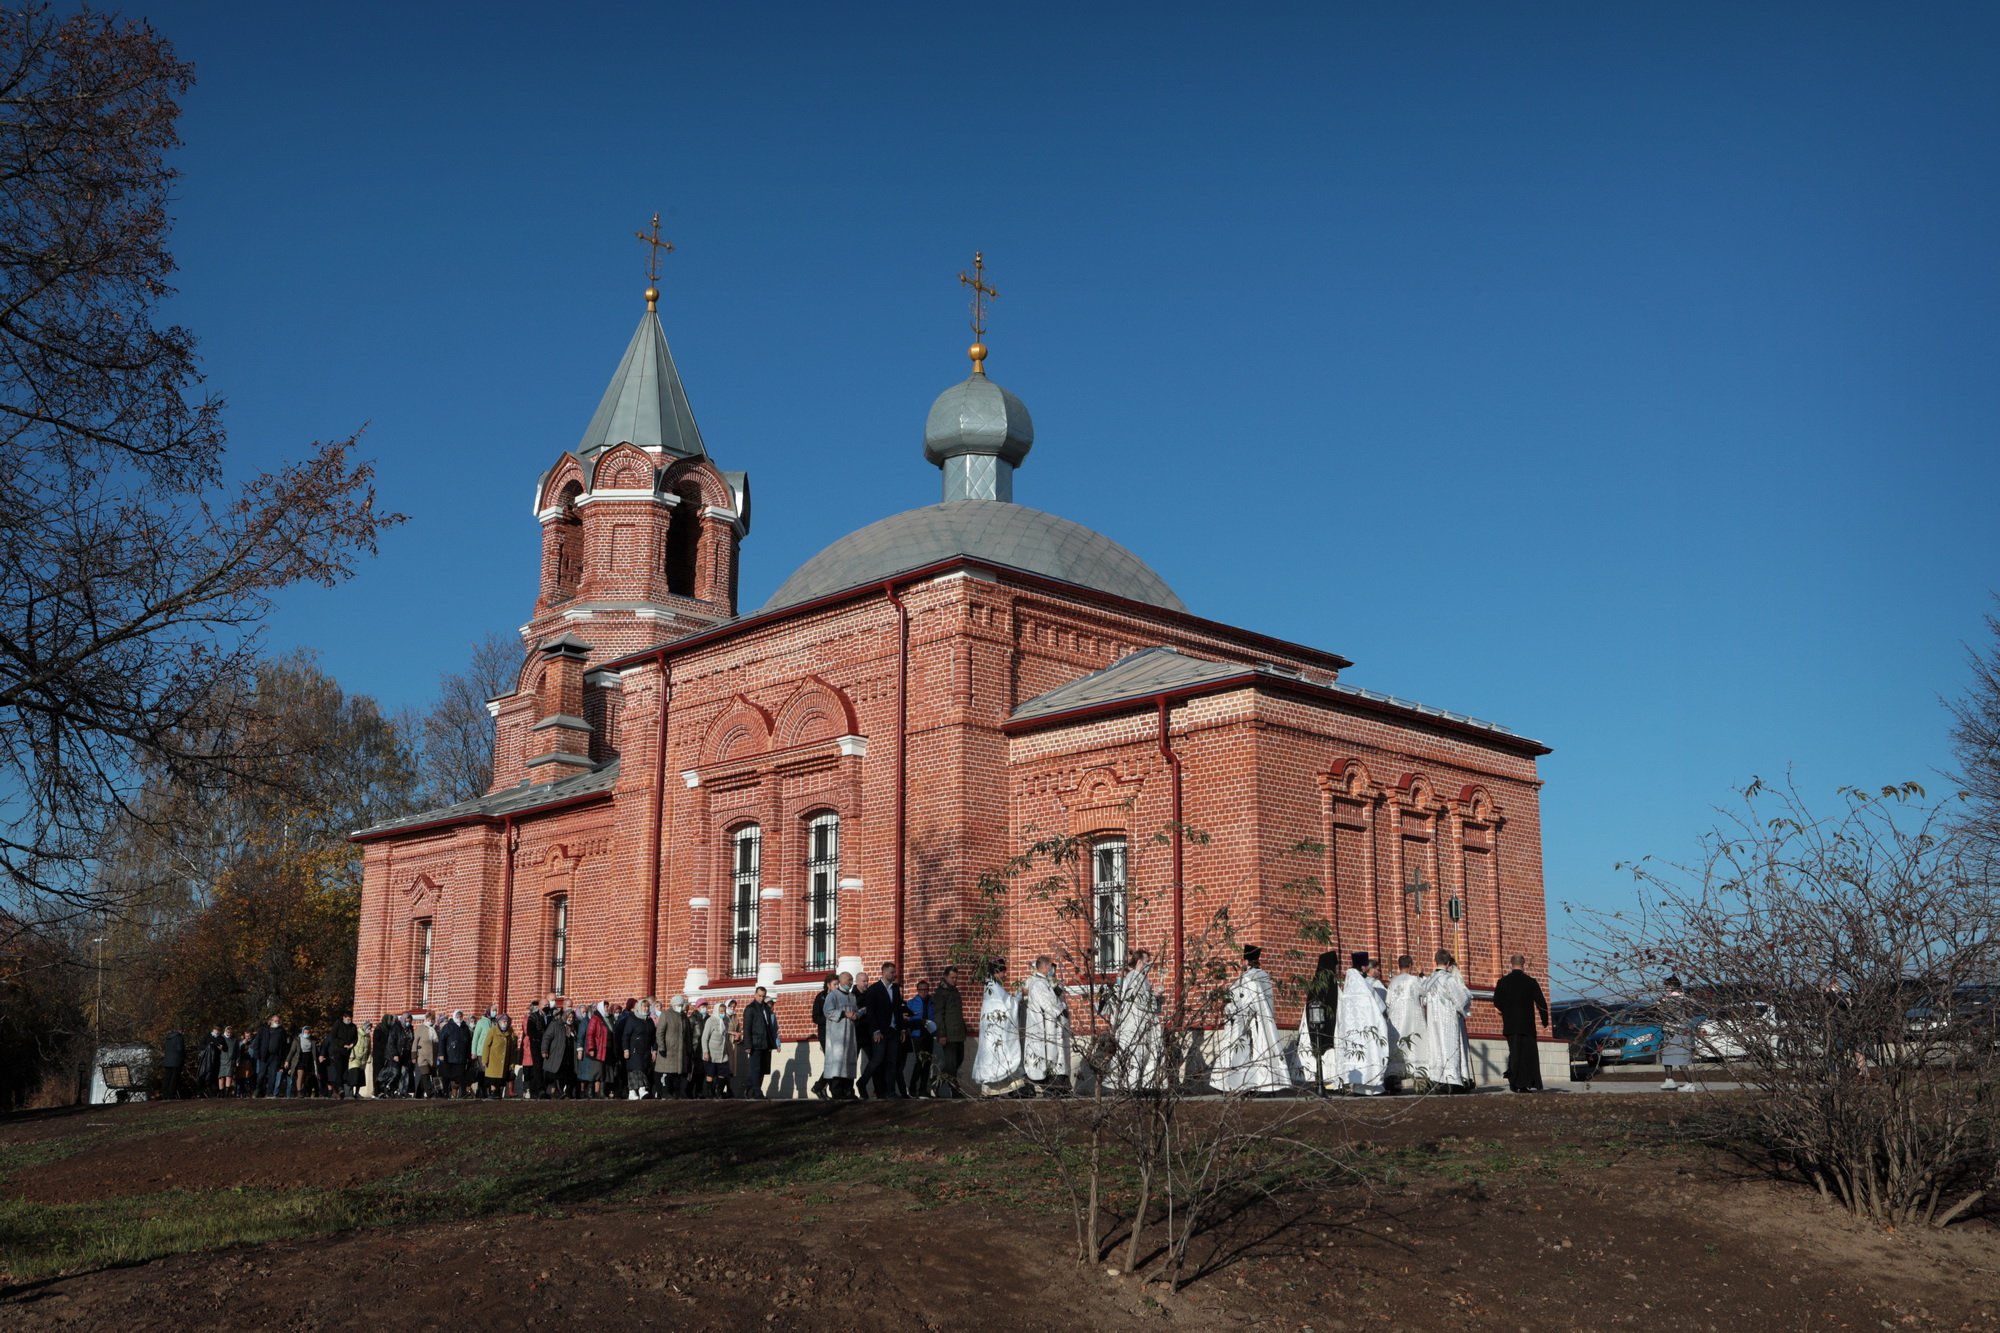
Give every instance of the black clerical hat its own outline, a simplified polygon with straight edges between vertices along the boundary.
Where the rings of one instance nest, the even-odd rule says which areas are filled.
[[[1357,951],[1352,954],[1351,965],[1356,970],[1364,970],[1372,963],[1368,951]]]

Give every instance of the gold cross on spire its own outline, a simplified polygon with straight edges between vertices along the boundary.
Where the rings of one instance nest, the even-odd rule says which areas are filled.
[[[673,243],[660,237],[660,215],[656,212],[652,218],[650,235],[644,231],[636,232],[634,236],[650,248],[647,270],[649,287],[645,295],[648,311],[656,311],[659,294],[657,287],[660,274],[659,264],[662,252],[671,253],[674,249]]]
[[[997,290],[983,280],[983,252],[976,252],[972,274],[961,271],[958,281],[972,289],[971,314],[971,326],[975,336],[975,343],[968,349],[975,374],[983,374],[983,362],[988,352],[984,344],[986,309],[985,303],[990,298],[997,298]]]

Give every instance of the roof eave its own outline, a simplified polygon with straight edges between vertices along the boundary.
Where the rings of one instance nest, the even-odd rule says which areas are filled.
[[[778,608],[761,611],[608,661],[601,669],[623,669],[656,660],[672,652],[703,646],[740,632],[750,631],[784,618],[874,596],[886,587],[904,587],[962,568],[984,569],[1025,585],[1077,595],[1122,610],[1163,619],[1250,645],[1266,647],[1338,672],[1354,665],[1341,655],[1246,630],[1179,610],[1068,582],[977,557],[958,555],[907,571]]]

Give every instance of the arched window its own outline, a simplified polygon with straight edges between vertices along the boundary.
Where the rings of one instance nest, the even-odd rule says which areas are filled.
[[[828,812],[813,817],[807,827],[807,933],[806,966],[809,971],[832,968],[837,946],[839,849],[840,818],[836,813]]]
[[[567,895],[557,895],[550,899],[550,992],[558,996],[567,996],[568,943],[569,935],[569,901]]]
[[[753,824],[737,830],[732,837],[733,877],[731,931],[732,947],[732,976],[747,977],[755,974],[758,961],[758,921],[761,886],[761,829]]]
[[[564,486],[557,498],[560,516],[550,521],[554,530],[554,553],[555,569],[554,592],[556,601],[567,600],[575,596],[582,582],[585,566],[585,530],[577,507],[582,491],[581,482],[573,480]]]
[[[666,575],[670,594],[695,597],[704,505],[698,484],[685,482],[672,489],[678,501],[672,511],[669,522]]]
[[[1093,903],[1094,954],[1097,972],[1114,973],[1124,965],[1126,950],[1128,895],[1127,890],[1127,842],[1122,836],[1097,839],[1092,845],[1091,868]]]

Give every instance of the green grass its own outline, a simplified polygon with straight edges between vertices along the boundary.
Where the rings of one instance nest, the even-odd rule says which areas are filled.
[[[728,1192],[807,1188],[806,1203],[833,1204],[841,1187],[872,1186],[906,1190],[916,1211],[946,1205],[975,1191],[994,1202],[1043,1207],[1055,1202],[1029,1149],[998,1126],[984,1134],[978,1148],[929,1146],[920,1141],[933,1130],[849,1116],[830,1134],[822,1113],[680,1117],[596,1105],[476,1110],[455,1106],[375,1108],[273,1115],[267,1108],[216,1106],[101,1117],[60,1135],[0,1144],[0,1281],[9,1284],[176,1254],[408,1223],[563,1213],[571,1209],[668,1194],[681,1201]],[[286,1150],[300,1163],[366,1158],[372,1149],[418,1150],[419,1165],[348,1187],[177,1189],[78,1202],[46,1203],[21,1199],[9,1188],[11,1176],[111,1144],[188,1133],[226,1141],[253,1118],[292,1138]]]

